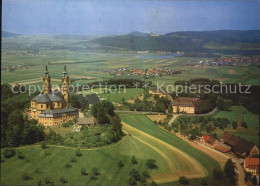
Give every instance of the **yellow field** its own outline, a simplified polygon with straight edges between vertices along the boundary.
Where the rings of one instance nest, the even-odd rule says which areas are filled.
[[[150,120],[159,122],[159,121],[163,122],[167,117],[167,115],[147,115],[147,116]]]

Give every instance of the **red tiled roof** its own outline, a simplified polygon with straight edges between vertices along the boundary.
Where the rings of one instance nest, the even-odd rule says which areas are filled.
[[[177,98],[172,101],[172,105],[175,106],[183,106],[194,107],[201,104],[202,102],[199,98],[183,97],[179,97]]]
[[[251,151],[254,146],[254,144],[243,139],[237,136],[233,135],[226,131],[222,134],[221,138],[223,139],[224,143],[232,147],[233,151],[237,153],[241,153],[240,154],[245,152],[248,153]]]
[[[251,157],[246,157],[245,160],[245,167],[248,168],[259,168],[259,158]]]
[[[203,139],[205,142],[206,143],[210,137],[209,135],[203,135]]]
[[[228,146],[222,143],[218,143],[215,147],[215,149],[216,149],[222,152],[226,152],[230,151],[231,147]]]

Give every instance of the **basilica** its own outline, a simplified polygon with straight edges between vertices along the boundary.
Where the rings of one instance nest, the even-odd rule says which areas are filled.
[[[79,114],[77,108],[70,107],[69,94],[69,78],[68,74],[66,70],[66,66],[64,67],[64,71],[62,75],[62,84],[61,91],[59,90],[52,90],[51,87],[51,78],[48,71],[47,64],[46,67],[44,75],[42,78],[43,82],[43,92],[35,97],[31,99],[31,118],[38,120],[38,123],[42,124],[45,126],[55,125],[59,125],[65,123],[74,119],[74,118],[78,118]]]

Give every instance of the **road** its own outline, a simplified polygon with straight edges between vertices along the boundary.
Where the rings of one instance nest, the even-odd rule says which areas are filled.
[[[138,111],[127,111],[119,110],[115,110],[116,113],[128,113],[132,114],[130,113],[135,114],[164,114],[166,113],[158,112],[152,112]]]
[[[169,126],[171,126],[171,125],[178,116],[183,116],[181,115],[186,116],[192,116],[190,117],[195,116],[205,116],[210,115],[216,112],[217,110],[217,108],[214,108],[213,110],[207,113],[203,114],[173,114],[173,117],[171,119],[168,123]]]
[[[179,137],[190,144],[191,145],[201,151],[207,154],[213,158],[217,161],[218,161],[223,168],[225,161],[231,158],[232,160],[232,162],[234,162],[237,168],[238,172],[237,172],[239,177],[238,180],[238,185],[241,186],[245,186],[246,184],[244,178],[245,178],[245,174],[244,170],[242,166],[239,162],[235,157],[230,155],[231,154],[226,154],[216,150],[212,148],[199,143],[189,141],[189,140],[178,135],[175,135]]]

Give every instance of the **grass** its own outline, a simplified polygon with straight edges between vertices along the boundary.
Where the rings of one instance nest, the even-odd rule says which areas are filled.
[[[120,103],[122,103],[122,98],[126,99],[125,100],[125,101],[131,99],[132,99],[138,96],[143,93],[143,89],[139,88],[129,88],[125,89],[125,93],[123,87],[120,91],[120,92],[118,91],[114,93],[107,93],[99,94],[100,97],[108,99],[113,102]]]
[[[233,106],[231,111],[219,111],[215,114],[214,118],[219,118],[221,117],[228,118],[232,124],[233,121],[240,122],[243,120],[247,123],[248,127],[249,128],[244,128],[240,126],[238,126],[238,128],[234,130],[233,128],[227,129],[225,129],[225,130],[230,132],[235,135],[239,136],[259,146],[259,116],[250,112],[245,108],[242,106]],[[217,131],[218,136],[221,136],[223,132],[223,131],[218,130],[220,131]]]
[[[168,132],[160,128],[156,125],[148,118],[144,115],[119,114],[122,120],[122,121],[136,128],[153,136],[177,148],[186,153],[197,160],[207,171],[211,176],[211,174],[213,169],[219,166],[218,162],[213,159],[200,151],[192,147],[187,143],[182,140],[176,136],[171,134]]]
[[[40,179],[44,185],[44,180],[47,176],[56,185],[61,185],[60,178],[63,177],[67,180],[69,185],[128,185],[129,173],[131,169],[136,168],[141,174],[146,168],[145,164],[147,159],[156,159],[159,169],[153,171],[150,173],[155,174],[167,171],[167,165],[163,158],[154,150],[130,136],[126,136],[125,139],[114,146],[97,150],[81,150],[83,156],[79,157],[75,156],[75,149],[52,147],[49,146],[47,149],[41,149],[40,146],[30,146],[27,148],[23,148],[19,149],[25,157],[24,161],[13,156],[11,159],[5,159],[5,162],[1,163],[1,184],[6,185],[36,185]],[[88,171],[86,171],[89,175],[92,168],[97,167],[100,174],[97,180],[91,180],[90,175],[86,176],[81,175],[80,171],[83,167]],[[69,164],[73,167],[67,168],[64,167],[65,163],[69,162],[71,157],[75,157],[77,162]],[[22,173],[27,172],[32,178],[26,181],[22,180]],[[131,161],[132,154],[136,156],[138,164],[133,165]],[[118,167],[118,160],[122,160],[124,164],[123,168]],[[44,151],[48,151],[51,155],[45,155]],[[37,172],[36,169],[40,169]]]
[[[231,123],[237,119],[239,117],[243,117],[243,119],[248,125],[248,127],[254,129],[259,128],[259,116],[248,111],[245,107],[241,106],[232,106],[232,107],[231,111],[218,111],[214,118],[218,118],[223,117],[229,119]]]

